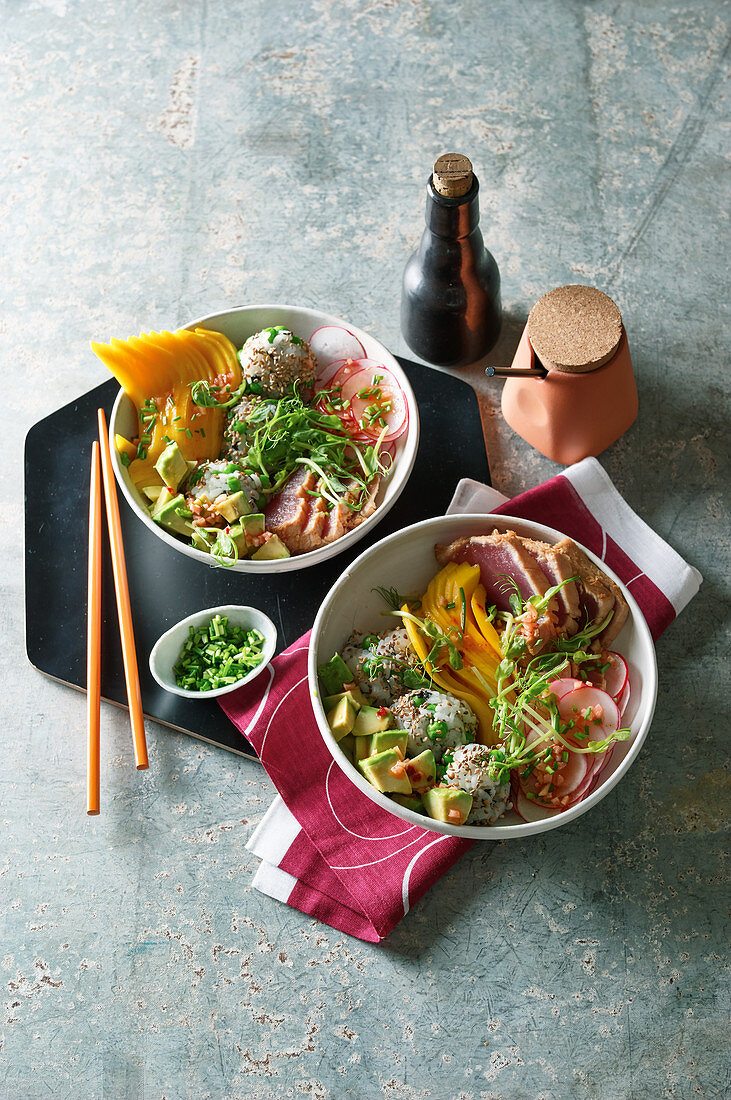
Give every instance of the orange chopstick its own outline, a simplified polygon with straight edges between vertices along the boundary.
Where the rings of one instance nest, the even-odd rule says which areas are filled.
[[[100,408],[98,414],[102,472],[119,623],[127,694],[133,738],[135,761],[138,770],[147,769],[148,760],[139,677],[132,621],[118,501],[111,459],[110,447],[104,410]]]
[[[87,815],[98,815],[100,811],[100,739],[101,647],[101,559],[102,505],[99,443],[94,441],[92,445],[89,507],[88,580],[87,655],[87,718],[88,740],[87,783]]]

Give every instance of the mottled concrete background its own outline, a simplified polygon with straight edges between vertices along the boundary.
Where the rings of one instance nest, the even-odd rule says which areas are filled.
[[[0,770],[0,1096],[10,1098],[338,1098],[406,1100],[715,1097],[729,1094],[723,958],[723,825],[726,808],[728,649],[723,600],[728,567],[728,380],[722,337],[728,291],[725,257],[729,195],[724,160],[728,131],[723,95],[729,9],[721,3],[428,0],[121,0],[3,0],[0,23],[3,420],[2,504],[3,752]],[[231,304],[271,300],[315,305],[363,325],[399,352],[399,274],[421,231],[424,182],[434,155],[454,148],[471,155],[482,183],[483,232],[501,267],[508,321],[495,361],[508,360],[527,310],[542,291],[582,279],[608,289],[623,310],[639,379],[641,418],[602,460],[631,504],[707,577],[701,595],[658,645],[661,694],[646,748],[625,781],[592,813],[547,838],[477,847],[423,900],[383,947],[363,946],[251,891],[254,860],[243,848],[273,792],[258,766],[158,728],[150,729],[151,771],[134,772],[126,715],[104,709],[103,816],[84,817],[84,698],[32,671],[23,652],[21,447],[29,424],[105,378],[87,342],[180,322]],[[496,483],[510,494],[557,470],[511,433],[499,419],[499,383],[491,388],[491,459]]]

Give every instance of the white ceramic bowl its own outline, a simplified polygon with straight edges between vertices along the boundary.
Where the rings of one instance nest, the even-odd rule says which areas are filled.
[[[380,488],[375,513],[339,539],[316,550],[284,559],[261,562],[242,559],[229,568],[234,572],[265,573],[297,571],[324,561],[347,549],[373,529],[392,507],[405,487],[415,462],[419,439],[419,420],[417,403],[409,381],[395,358],[372,336],[347,322],[315,310],[284,305],[267,304],[239,307],[196,319],[182,328],[204,327],[225,334],[238,349],[247,338],[267,326],[281,323],[306,340],[318,328],[325,325],[344,326],[359,339],[368,357],[383,363],[397,378],[406,397],[409,413],[408,429],[401,438],[392,472]],[[120,461],[116,448],[112,446],[112,461],[117,481],[128,504],[150,531],[172,548],[209,566],[216,564],[210,555],[177,538],[152,520],[140,492],[133,484],[128,469]],[[130,398],[121,389],[110,417],[110,440],[116,433],[134,439],[138,430],[137,414]]]
[[[188,616],[167,630],[156,642],[150,654],[149,664],[152,675],[160,686],[169,692],[188,699],[203,700],[215,698],[229,693],[252,681],[268,666],[275,652],[278,631],[269,617],[256,608],[236,605],[224,605],[202,610]],[[208,624],[216,614],[227,617],[230,625],[260,631],[265,639],[262,662],[234,684],[205,692],[193,691],[177,687],[173,673],[173,668],[189,635],[189,626],[196,628]]]
[[[368,798],[393,814],[411,823],[437,832],[478,840],[501,840],[518,838],[555,829],[574,820],[598,804],[626,773],[639,752],[650,725],[656,701],[657,679],[655,652],[650,632],[635,600],[611,570],[585,547],[586,555],[619,584],[630,607],[630,616],[612,647],[623,655],[629,666],[631,689],[630,701],[622,721],[633,729],[630,741],[617,743],[596,789],[578,805],[536,822],[525,823],[513,812],[500,819],[499,826],[455,826],[438,822],[403,808],[373,787],[345,757],[330,731],[319,697],[316,669],[343,646],[354,629],[378,633],[400,621],[383,617],[384,601],[373,589],[377,586],[394,587],[402,593],[422,592],[438,570],[433,551],[434,543],[448,543],[459,537],[491,533],[495,528],[554,543],[564,536],[558,531],[526,520],[504,516],[478,514],[446,516],[423,521],[385,538],[361,554],[343,574],[324,599],[314,624],[309,655],[308,677],[314,712],[323,738],[337,765]]]

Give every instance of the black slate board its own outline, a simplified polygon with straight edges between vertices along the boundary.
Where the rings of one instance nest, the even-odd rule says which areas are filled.
[[[489,483],[489,472],[477,400],[472,387],[458,378],[400,359],[415,391],[421,417],[421,439],[414,471],[401,497],[376,529],[348,551],[318,566],[292,573],[248,575],[205,566],[170,549],[136,518],[120,492],[119,498],[144,712],[151,719],[248,757],[254,753],[213,700],[187,701],[162,690],[149,673],[148,656],[155,641],[169,626],[200,608],[231,603],[259,606],[277,624],[279,649],[284,649],[311,626],[320,603],[345,566],[376,540],[410,524],[445,512],[458,480],[466,476]],[[25,531],[26,647],[29,660],[38,670],[75,688],[86,687],[86,605],[89,467],[92,440],[97,437],[96,409],[103,406],[108,416],[119,388],[113,378],[34,425],[25,439]],[[127,706],[110,560],[106,546],[103,560],[102,695],[108,702]]]

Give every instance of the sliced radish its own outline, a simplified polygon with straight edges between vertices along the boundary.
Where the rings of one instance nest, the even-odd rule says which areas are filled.
[[[378,375],[379,381],[375,383],[390,403],[390,409],[382,414],[388,429],[383,442],[389,442],[403,433],[408,425],[408,408],[404,394],[394,376],[383,365],[376,364],[350,376],[343,384],[342,391],[343,398],[350,401],[350,407],[353,417],[364,433],[372,438],[377,438],[383,428],[377,424],[363,424],[363,416],[366,410],[375,400],[371,397],[359,397],[359,393],[371,389],[374,385],[374,378]]]
[[[339,373],[348,363],[352,363],[352,360],[342,358],[325,365],[320,364],[316,380],[316,386],[320,389],[324,389],[330,387],[335,381],[336,377]]]
[[[549,691],[559,700],[570,691],[584,686],[584,682],[576,678],[567,677],[554,680],[549,686]]]
[[[319,328],[312,334],[309,341],[310,347],[317,360],[321,369],[334,362],[349,359],[362,359],[366,353],[362,344],[352,332],[340,326],[325,325]]]
[[[566,735],[570,740],[576,740],[581,747],[585,747],[589,741],[602,740],[612,734],[619,728],[620,712],[616,702],[606,691],[590,686],[583,686],[565,694],[558,703],[559,714],[563,722],[568,723],[572,721],[576,724]],[[596,719],[593,715],[588,718],[584,717],[587,711],[594,711],[596,707]],[[577,733],[584,735],[577,738]]]
[[[616,701],[621,694],[628,679],[628,667],[623,657],[616,652],[610,651],[607,656],[610,666],[604,674],[605,682],[605,689]]]
[[[517,814],[526,822],[537,822],[557,815],[560,811],[551,809],[527,798],[519,787],[513,798],[514,808]]]
[[[576,793],[586,782],[587,774],[591,768],[591,762],[587,754],[572,752],[568,752],[568,761],[559,760],[559,769],[553,773],[545,771],[544,761],[538,760],[528,776],[524,778],[521,773],[527,768],[518,768],[518,782],[521,789],[525,794],[533,794],[540,797],[539,792],[548,784],[555,788],[545,798],[568,798],[572,803]],[[552,742],[541,739],[535,731],[529,730],[526,736],[526,746],[534,748],[538,755],[548,748],[552,748]],[[560,747],[561,752],[567,751]]]
[[[631,689],[629,677],[628,677],[621,694],[617,699],[617,703],[620,712],[620,716],[623,716],[627,708],[630,699]]]

